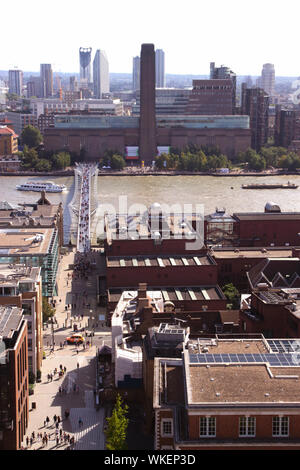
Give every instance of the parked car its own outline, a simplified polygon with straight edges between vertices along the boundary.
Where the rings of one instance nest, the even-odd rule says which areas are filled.
[[[80,344],[84,342],[85,341],[83,336],[80,334],[74,334],[66,338],[67,343],[70,344]]]

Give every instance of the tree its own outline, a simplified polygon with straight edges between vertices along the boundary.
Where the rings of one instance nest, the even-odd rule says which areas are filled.
[[[46,323],[50,318],[54,316],[55,312],[55,308],[52,307],[49,303],[47,297],[43,297],[42,300],[42,307],[43,319],[43,323]]]
[[[21,140],[24,146],[25,145],[26,145],[30,148],[34,148],[38,146],[42,141],[42,136],[39,130],[33,126],[29,125],[25,127],[24,128],[21,134]]]
[[[127,448],[126,438],[129,419],[127,418],[128,410],[128,406],[122,403],[122,399],[118,393],[116,401],[115,406],[112,412],[112,416],[110,418],[106,418],[108,426],[105,432],[106,440],[106,448],[109,450],[126,450]]]
[[[240,300],[240,296],[239,292],[236,288],[232,283],[227,283],[229,284],[224,285],[222,289],[223,292],[225,296],[229,302],[229,305],[231,309],[239,309]]]
[[[111,168],[114,169],[118,170],[122,170],[126,165],[124,158],[121,155],[115,154],[111,156]]]
[[[53,164],[54,168],[59,170],[64,169],[71,164],[71,158],[69,153],[65,152],[59,152],[58,154],[54,154],[51,159],[52,159]]]
[[[35,170],[39,172],[50,172],[52,168],[51,162],[49,160],[45,159],[39,159],[35,166]]]
[[[34,148],[29,149],[27,145],[25,145],[23,150],[24,151],[19,153],[19,156],[21,161],[21,165],[23,169],[34,169],[39,161],[37,152]]]

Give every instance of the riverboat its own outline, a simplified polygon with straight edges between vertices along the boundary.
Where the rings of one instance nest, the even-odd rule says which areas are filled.
[[[288,182],[287,184],[252,184],[242,185],[242,188],[245,189],[296,189],[299,187],[296,184]]]
[[[35,181],[31,181],[16,186],[16,189],[22,191],[32,191],[39,192],[44,191],[50,193],[50,192],[55,193],[59,193],[67,189],[65,185],[61,184],[56,184],[50,181],[42,182]]]

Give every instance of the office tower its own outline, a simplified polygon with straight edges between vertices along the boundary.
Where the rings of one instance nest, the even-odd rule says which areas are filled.
[[[92,48],[82,48],[82,46],[79,50],[80,70],[80,86],[83,87],[88,87],[89,83],[91,83],[91,56]]]
[[[260,87],[272,98],[274,97],[275,91],[275,69],[273,64],[268,63],[263,65],[263,67],[260,80]]]
[[[165,80],[165,54],[163,50],[159,49],[158,48],[155,52],[155,80],[156,88],[165,88],[166,85]]]
[[[236,114],[236,75],[230,68],[223,65],[220,67],[215,67],[215,63],[211,61],[210,66],[210,79],[231,79],[233,83],[233,87],[232,106],[232,114]]]
[[[20,70],[9,70],[9,93],[13,93],[19,95],[17,96],[22,96],[23,84],[23,72]]]
[[[193,88],[190,93],[186,107],[185,114],[192,115],[232,115],[233,113],[232,102],[233,104],[234,86],[232,79],[210,79],[208,80],[193,80]]]
[[[47,98],[52,96],[53,94],[53,74],[51,64],[41,64],[40,66],[40,70],[41,90],[41,96]]]
[[[71,76],[69,80],[69,88],[71,92],[75,92],[78,91],[78,81],[76,77],[77,76]]]
[[[109,78],[109,66],[107,58],[105,51],[98,49],[95,54],[93,65],[93,83],[94,97],[101,100],[103,93],[109,93],[110,89]]]
[[[141,67],[140,71],[141,75],[140,80],[140,150],[139,148],[140,159],[147,165],[151,165],[157,154],[156,135],[155,95],[155,53],[153,44],[142,44],[141,51]]]
[[[293,109],[284,108],[283,109],[281,105],[277,105],[275,109],[275,134],[274,132],[275,145],[280,146],[285,148],[289,148],[293,141],[300,141],[300,114],[299,110]]]
[[[133,64],[132,81],[133,85],[132,86],[133,91],[139,90],[140,88],[140,58],[141,57],[137,56],[133,58]]]
[[[30,76],[29,80],[27,83],[27,98],[36,97],[41,97],[41,80],[39,76]]]
[[[248,89],[246,84],[242,83],[242,95],[241,110],[242,114],[248,115],[250,118],[251,140],[251,147],[257,151],[268,142],[269,103],[269,96],[265,92],[265,91],[259,88],[254,88]]]

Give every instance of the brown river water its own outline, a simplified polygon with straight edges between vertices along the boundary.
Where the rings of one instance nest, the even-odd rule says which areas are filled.
[[[148,208],[154,202],[171,205],[178,204],[183,206],[189,204],[193,208],[197,204],[204,204],[204,214],[214,213],[216,208],[224,208],[229,215],[235,212],[244,212],[263,211],[266,203],[270,201],[278,203],[282,211],[300,211],[300,175],[279,176],[275,175],[256,178],[252,176],[235,177],[225,176],[221,177],[192,175],[169,176],[102,176],[97,177],[98,195],[98,204],[111,204],[119,213],[120,205],[120,195],[129,207],[134,204],[141,204]],[[39,193],[31,192],[24,192],[16,190],[16,185],[30,180],[45,181],[50,180],[60,184],[66,184],[68,191],[61,193],[47,193],[47,198],[54,203],[62,202],[64,207],[65,243],[67,241],[71,220],[68,205],[73,198],[74,188],[74,177],[39,177],[1,176],[0,181],[0,200],[16,204],[36,202],[39,197]],[[259,183],[287,183],[288,181],[299,185],[298,189],[247,190],[241,188],[242,184]],[[93,224],[94,230],[97,231],[97,224]]]

